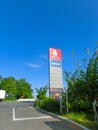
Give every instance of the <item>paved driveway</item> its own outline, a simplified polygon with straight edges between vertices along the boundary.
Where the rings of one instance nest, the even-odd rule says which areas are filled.
[[[33,102],[3,102],[1,103],[0,104],[0,130],[86,130],[82,128],[81,128],[78,126],[66,120],[66,121],[58,119],[52,116],[38,110],[33,107],[32,106]]]

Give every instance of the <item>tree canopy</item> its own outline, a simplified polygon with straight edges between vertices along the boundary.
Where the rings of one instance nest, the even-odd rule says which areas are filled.
[[[24,79],[17,80],[13,77],[11,77],[11,76],[6,78],[2,78],[2,76],[0,76],[0,89],[2,89],[6,91],[6,97],[11,98],[19,99],[20,98],[29,98],[33,97],[33,89],[31,89],[31,85]]]
[[[45,98],[47,93],[48,86],[46,84],[45,86],[38,89],[37,87],[36,89],[37,99],[41,100]]]
[[[68,90],[68,94],[69,104],[67,104],[70,110],[73,111],[89,111],[87,110],[91,111],[92,109],[92,102],[97,99],[98,101],[98,52],[94,51],[97,49],[94,49],[93,55],[90,57],[89,58],[85,69],[83,68],[84,64],[80,67],[76,68],[74,72],[72,73],[65,71],[65,80],[67,83]],[[65,94],[66,96],[66,93]]]

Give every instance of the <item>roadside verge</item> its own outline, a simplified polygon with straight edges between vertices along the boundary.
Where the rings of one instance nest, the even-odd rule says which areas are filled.
[[[41,111],[54,117],[64,121],[65,120],[66,120],[80,127],[85,130],[91,130],[82,125],[76,122],[64,117],[58,115],[44,110],[36,107],[35,108]]]

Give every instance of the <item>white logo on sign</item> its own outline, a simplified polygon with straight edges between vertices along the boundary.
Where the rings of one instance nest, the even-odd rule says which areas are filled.
[[[53,55],[56,56],[57,56],[57,52],[58,51],[54,50]]]

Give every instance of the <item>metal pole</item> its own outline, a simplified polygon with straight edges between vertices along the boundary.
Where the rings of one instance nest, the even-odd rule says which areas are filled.
[[[93,109],[94,113],[95,123],[98,119],[98,116],[96,108],[97,104],[96,106],[96,99],[93,103]]]
[[[66,101],[67,113],[69,112],[68,105],[68,90],[67,92],[68,88],[67,86],[66,89]]]
[[[60,113],[62,113],[62,96],[58,99],[60,99]]]

